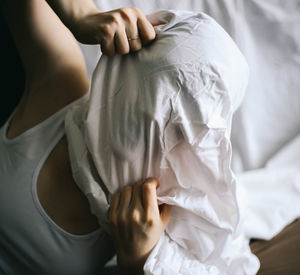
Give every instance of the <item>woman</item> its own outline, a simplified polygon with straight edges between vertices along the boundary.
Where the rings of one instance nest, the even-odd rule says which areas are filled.
[[[90,212],[87,200],[77,187],[72,177],[68,156],[67,142],[64,135],[63,122],[65,114],[74,101],[85,100],[89,85],[82,55],[74,38],[45,1],[31,0],[27,1],[2,1],[2,7],[23,63],[26,74],[26,86],[22,99],[8,121],[1,130],[0,185],[0,271],[4,274],[100,274],[102,266],[114,253],[111,242],[104,231],[99,227],[96,219]],[[112,233],[116,246],[120,271],[129,274],[142,274],[143,264],[169,221],[170,207],[158,208],[156,197],[157,180],[150,179],[145,182],[139,182],[113,197],[110,214]],[[135,8],[123,9],[101,14],[91,3],[85,1],[81,8],[80,3],[75,8],[69,3],[62,1],[52,2],[63,19],[68,22],[81,41],[97,43],[100,37],[103,52],[109,55],[138,50],[156,37],[152,26],[141,12]],[[95,18],[99,27],[96,38],[89,27],[95,25]],[[134,218],[136,214],[146,217],[137,223]],[[122,231],[115,226],[122,219]],[[133,220],[123,221],[131,212]],[[130,238],[124,239],[124,234]]]

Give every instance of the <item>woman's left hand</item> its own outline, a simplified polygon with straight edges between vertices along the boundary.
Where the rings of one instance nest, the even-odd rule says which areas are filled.
[[[134,7],[130,8],[121,8],[106,12],[102,12],[94,8],[83,16],[78,16],[73,22],[70,27],[77,40],[85,44],[100,44],[103,54],[112,56],[118,53],[121,54],[126,54],[133,51],[137,51],[155,39],[156,35],[154,28],[147,18],[140,9]]]
[[[132,186],[126,186],[122,191],[113,195],[111,202],[109,216],[111,232],[113,238],[116,246],[118,262],[121,271],[134,272],[133,274],[142,274],[144,263],[161,236],[169,221],[171,213],[171,206],[166,204],[158,206],[156,192],[159,183],[156,179],[151,178],[143,182],[139,182]]]

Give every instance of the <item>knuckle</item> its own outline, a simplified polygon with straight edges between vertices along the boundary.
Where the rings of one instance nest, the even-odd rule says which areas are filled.
[[[120,8],[119,11],[120,15],[124,18],[126,19],[130,19],[130,15],[131,11],[130,13],[130,8]]]
[[[141,15],[142,13],[140,9],[136,7],[132,7],[132,9],[137,15]]]
[[[101,27],[101,31],[105,37],[111,38],[113,36],[113,32],[112,28],[109,24],[105,24]]]
[[[140,220],[140,214],[138,210],[136,209],[134,209],[131,214],[130,217],[131,222],[136,223],[134,224],[138,224]]]
[[[152,228],[154,227],[155,222],[153,218],[152,217],[148,217],[146,220],[146,223],[147,227]]]
[[[111,13],[109,16],[109,21],[114,24],[119,25],[120,23],[120,19],[118,13],[114,12],[115,13]]]

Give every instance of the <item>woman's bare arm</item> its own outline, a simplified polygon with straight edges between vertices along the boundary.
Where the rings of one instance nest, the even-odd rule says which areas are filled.
[[[79,0],[47,0],[48,3],[56,13],[65,25],[73,32],[73,28],[76,23],[85,17],[95,13],[101,12],[95,5],[93,1],[91,0],[83,0],[85,1]]]
[[[47,0],[64,23],[72,32],[78,41],[87,44],[100,44],[103,53],[111,56],[117,53],[122,54],[126,54],[132,51],[137,51],[154,39],[156,35],[153,27],[144,14],[137,8],[121,8],[107,12],[103,12],[96,8],[92,0],[88,0],[84,1],[80,0]]]
[[[19,134],[23,131],[30,128],[39,123],[66,105],[81,96],[89,90],[89,82],[86,74],[85,63],[80,49],[75,39],[71,33],[62,23],[58,17],[50,7],[44,0],[26,0],[22,1],[12,0],[2,0],[1,5],[7,22],[23,64],[25,71],[25,90],[21,101],[14,115],[10,131],[13,132],[12,136]],[[18,129],[12,130],[17,123]]]
[[[23,63],[26,75],[26,79],[30,84],[39,83],[48,79],[58,71],[60,72],[67,67],[74,70],[76,69],[85,76],[85,65],[83,57],[76,41],[69,30],[63,25],[58,17],[45,1],[37,0],[26,0],[22,1],[10,0],[2,0],[2,7],[17,48]]]

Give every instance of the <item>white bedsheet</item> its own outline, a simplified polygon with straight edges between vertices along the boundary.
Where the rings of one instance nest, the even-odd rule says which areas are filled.
[[[289,223],[300,217],[300,163],[299,159],[300,153],[300,134],[295,139],[285,146],[273,157],[268,161],[265,168],[253,170],[239,174],[237,178],[239,183],[238,196],[245,221],[245,233],[248,238],[254,237],[268,240],[277,234]]]
[[[294,219],[299,216],[300,202],[300,195],[295,186],[299,186],[299,158],[293,158],[287,162],[290,152],[295,152],[299,150],[299,144],[294,143],[284,158],[274,156],[300,134],[300,0],[294,0],[221,0],[183,0],[179,1],[167,0],[162,1],[128,0],[117,0],[103,1],[97,0],[95,4],[103,10],[108,10],[125,6],[137,6],[147,13],[160,9],[182,9],[196,11],[202,11],[212,16],[233,38],[245,56],[250,67],[250,78],[246,96],[242,105],[234,116],[232,130],[233,160],[232,164],[234,171],[238,173],[238,182],[246,195],[240,201],[244,206],[244,217],[246,221],[248,237],[262,237],[268,239],[272,237],[282,228]],[[86,58],[89,72],[91,73],[100,54],[98,46],[84,46],[83,50]],[[279,166],[272,170],[268,164],[273,159],[282,159]],[[280,218],[276,217],[274,213],[281,213]]]

